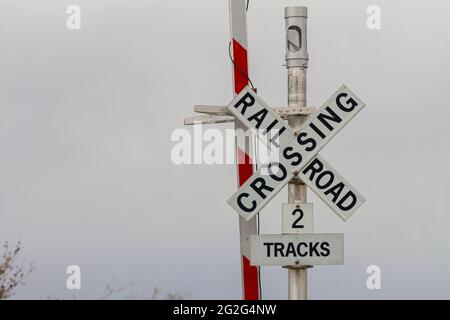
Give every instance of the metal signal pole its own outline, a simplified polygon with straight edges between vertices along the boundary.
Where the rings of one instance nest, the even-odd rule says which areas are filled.
[[[288,108],[302,108],[306,107],[306,76],[308,64],[307,41],[307,7],[294,6],[296,7],[285,7],[286,33],[286,65],[288,73]],[[296,266],[294,267],[288,267],[289,300],[307,300],[307,269],[311,266]],[[307,203],[307,190],[306,186],[297,176],[288,183],[288,203]],[[299,129],[301,125],[306,119],[307,115],[298,115],[290,118],[288,122],[291,127],[295,130]]]

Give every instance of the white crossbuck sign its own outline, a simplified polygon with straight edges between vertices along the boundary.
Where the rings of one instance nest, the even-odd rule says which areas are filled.
[[[278,152],[245,182],[227,202],[248,222],[296,175],[325,202],[344,222],[365,202],[365,198],[355,189],[321,157],[317,153],[366,105],[358,98],[344,84],[312,115],[304,122],[299,130],[295,132],[252,90],[248,87],[240,92],[227,107],[230,112],[250,129],[256,130],[258,136],[268,142],[269,146],[278,148]]]

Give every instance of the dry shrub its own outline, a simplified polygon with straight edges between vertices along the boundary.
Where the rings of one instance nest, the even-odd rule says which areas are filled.
[[[7,299],[14,295],[16,288],[20,285],[25,285],[24,279],[35,269],[32,263],[25,265],[24,259],[20,264],[18,261],[22,248],[21,242],[20,241],[11,246],[6,241],[1,248],[2,252],[0,259],[0,299]]]

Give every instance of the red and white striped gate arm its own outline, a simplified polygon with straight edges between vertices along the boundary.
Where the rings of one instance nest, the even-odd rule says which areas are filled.
[[[247,0],[229,0],[230,14],[232,56],[234,62],[233,69],[234,95],[238,95],[248,84],[247,30],[246,11]],[[239,217],[240,241],[241,253],[243,297],[244,300],[260,300],[260,280],[259,267],[250,265],[250,235],[258,234],[258,217],[247,223],[242,217]],[[238,178],[238,188],[253,174],[255,169],[253,158],[253,140],[246,138],[240,133],[247,129],[237,118],[235,121],[236,139],[236,147]]]

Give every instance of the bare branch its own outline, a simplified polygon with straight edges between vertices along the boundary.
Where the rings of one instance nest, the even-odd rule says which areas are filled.
[[[26,283],[24,281],[31,272],[35,270],[34,264],[30,263],[27,266],[24,259],[20,265],[17,261],[21,253],[22,248],[22,244],[19,240],[12,248],[6,240],[2,247],[3,251],[0,258],[0,299],[7,299],[14,295],[16,289],[19,285],[23,285]]]

